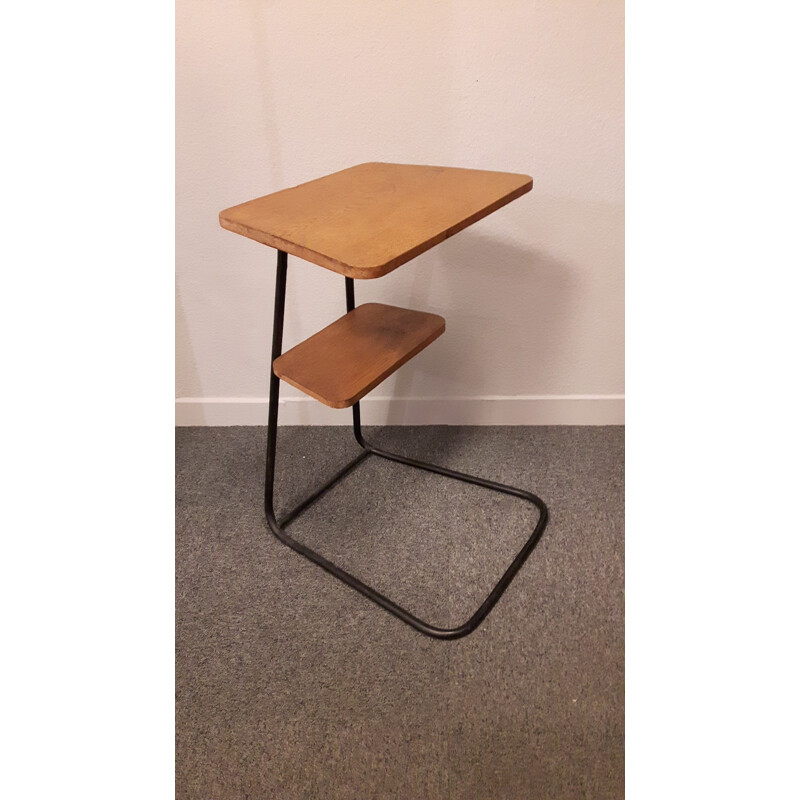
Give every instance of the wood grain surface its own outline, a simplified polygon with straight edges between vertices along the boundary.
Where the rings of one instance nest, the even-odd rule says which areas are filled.
[[[456,168],[378,163],[366,163],[238,205],[221,212],[219,218],[222,227],[349,277],[374,278],[382,276],[530,190],[533,181],[528,175]]]
[[[279,378],[334,409],[350,407],[445,331],[445,320],[438,315],[374,303],[368,303],[360,306],[280,356],[273,363],[274,372]]]

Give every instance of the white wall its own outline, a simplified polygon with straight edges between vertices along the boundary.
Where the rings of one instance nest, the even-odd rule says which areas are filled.
[[[264,424],[276,251],[219,228],[216,214],[226,207],[369,160],[493,169],[533,175],[533,191],[382,279],[356,282],[356,302],[378,301],[441,313],[447,320],[447,333],[382,385],[364,405],[364,422],[621,423],[624,386],[623,316],[624,224],[624,6],[622,0],[337,0],[178,0],[176,13],[177,247],[177,424]],[[344,278],[290,256],[284,348],[290,347],[344,313]],[[282,384],[282,422],[349,422],[349,412],[329,410]]]

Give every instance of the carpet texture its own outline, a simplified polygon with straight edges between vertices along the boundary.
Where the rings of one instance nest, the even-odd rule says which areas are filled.
[[[521,800],[525,798],[622,798],[624,794],[624,427],[444,427],[364,428],[366,439],[383,448],[535,492],[548,504],[551,520],[533,553],[478,631],[456,641],[437,641],[419,634],[279,542],[267,528],[262,507],[265,428],[176,428],[176,795],[179,800],[263,800],[394,798],[414,800]],[[538,511],[522,500],[371,457],[289,526],[291,534],[430,623],[445,626],[460,624],[476,610],[533,529]],[[283,427],[279,431],[275,507],[280,517],[359,451],[348,427]]]

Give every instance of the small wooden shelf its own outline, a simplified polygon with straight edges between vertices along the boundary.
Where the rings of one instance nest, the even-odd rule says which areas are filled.
[[[346,408],[353,405],[401,366],[441,335],[445,329],[445,320],[438,315],[375,303],[368,303],[358,307],[277,358],[273,364],[274,373],[281,379],[332,408]]]

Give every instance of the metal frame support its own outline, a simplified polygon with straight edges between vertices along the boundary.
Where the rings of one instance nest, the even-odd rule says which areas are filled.
[[[363,451],[340,470],[325,484],[286,515],[280,522],[276,519],[273,502],[280,380],[275,374],[271,364],[281,355],[286,291],[287,265],[287,252],[278,251],[271,361],[264,504],[267,523],[278,539],[421,633],[439,639],[456,639],[467,635],[476,629],[495,605],[540,539],[548,520],[548,511],[543,501],[530,492],[385,451],[367,443],[362,436],[359,403],[353,405],[353,427],[355,438]],[[486,599],[467,621],[455,628],[442,628],[428,624],[397,604],[289,535],[285,528],[334,485],[363,461],[372,455],[521,498],[533,504],[539,510],[539,518],[531,535]],[[345,277],[347,312],[355,308],[354,283],[353,278]]]

